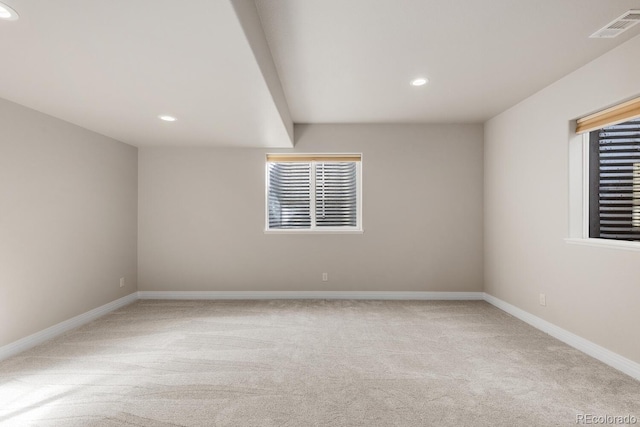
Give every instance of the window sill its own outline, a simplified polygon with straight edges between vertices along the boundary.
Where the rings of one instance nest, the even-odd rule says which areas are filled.
[[[264,234],[363,234],[364,230],[353,229],[347,230],[343,230],[329,229],[325,230],[311,229],[283,229],[281,230],[264,230]]]
[[[636,242],[613,240],[606,239],[588,238],[565,238],[564,241],[569,244],[582,245],[586,246],[599,247],[611,249],[623,250],[632,251],[640,251],[640,242]]]

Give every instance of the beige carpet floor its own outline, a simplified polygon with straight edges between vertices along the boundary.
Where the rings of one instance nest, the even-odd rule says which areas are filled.
[[[578,414],[640,417],[640,383],[531,327],[484,302],[371,301],[314,301],[139,301],[0,364],[0,425],[15,426],[470,426],[575,426]]]

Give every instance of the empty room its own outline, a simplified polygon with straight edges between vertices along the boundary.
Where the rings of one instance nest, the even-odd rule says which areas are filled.
[[[111,0],[0,0],[0,426],[512,426],[635,425],[640,417],[640,24],[640,0],[459,0]]]

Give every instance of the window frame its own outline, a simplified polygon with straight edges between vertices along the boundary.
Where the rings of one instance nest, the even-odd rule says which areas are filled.
[[[569,142],[569,236],[563,240],[568,244],[629,251],[640,251],[640,242],[611,239],[593,238],[589,236],[590,216],[590,132],[579,134],[574,133],[574,137]]]
[[[310,164],[310,208],[311,224],[309,228],[284,229],[275,229],[269,228],[269,164],[268,157],[272,155],[277,156],[284,153],[268,153],[265,157],[265,179],[264,186],[265,190],[264,207],[264,216],[265,220],[264,233],[267,234],[360,234],[364,233],[362,215],[362,203],[363,199],[362,184],[362,169],[363,157],[362,153],[290,153],[298,157],[309,157],[309,160],[297,160],[297,162]],[[326,157],[337,157],[336,162],[340,162],[340,156],[359,156],[360,161],[353,161],[356,166],[356,227],[329,227],[316,225],[316,164],[331,162],[331,160],[320,161],[311,159],[314,157]]]
[[[640,251],[640,242],[623,240],[596,238],[590,237],[590,168],[590,132],[608,126],[634,119],[640,118],[640,97],[636,97],[614,104],[607,108],[571,121],[570,137],[568,147],[568,197],[568,237],[564,239],[565,243],[631,251]]]

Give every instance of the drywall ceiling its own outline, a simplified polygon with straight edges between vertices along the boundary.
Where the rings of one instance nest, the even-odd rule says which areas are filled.
[[[2,0],[21,15],[18,21],[0,21],[0,97],[4,98],[133,145],[206,145],[291,147],[293,127],[283,97],[278,95],[279,80],[271,78],[276,74],[260,24],[255,6],[251,1],[207,0],[134,0],[89,1],[85,0]],[[160,113],[178,117],[175,123],[165,123],[156,118]]]
[[[632,7],[640,8],[640,0],[537,0],[533,1],[493,0],[196,0],[180,2],[174,0],[98,1],[76,0],[1,0],[19,12],[19,21],[0,21],[0,97],[137,146],[292,147],[293,123],[450,122],[482,122],[639,33],[640,25],[616,39],[588,39],[589,35]],[[423,75],[432,80],[425,88],[410,87],[410,78]],[[171,124],[159,121],[158,114],[173,114],[179,120]]]
[[[640,24],[616,39],[588,39],[590,35],[629,9],[640,8],[640,0],[543,0],[525,1],[503,0],[462,1],[426,0],[256,0],[257,5],[294,121],[303,123],[342,122],[483,122],[630,38],[640,33]],[[421,75],[427,75],[431,82],[423,88],[410,87],[409,80]]]

